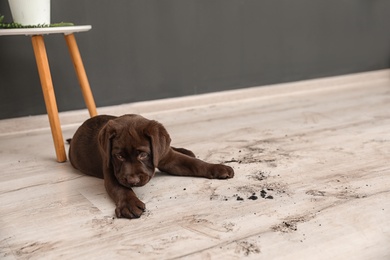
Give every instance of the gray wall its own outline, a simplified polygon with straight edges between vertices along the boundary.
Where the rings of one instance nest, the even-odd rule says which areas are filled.
[[[89,32],[76,35],[97,105],[102,106],[233,89],[283,82],[389,68],[390,62],[390,0],[154,0],[115,0],[67,0],[63,1],[52,1],[52,22],[71,21],[77,24],[91,24],[94,28]],[[6,118],[46,113],[30,39],[24,36],[0,37],[0,118]],[[79,109],[85,107],[63,37],[59,35],[45,37],[58,104],[60,111]],[[8,3],[0,0],[0,11],[11,20]]]

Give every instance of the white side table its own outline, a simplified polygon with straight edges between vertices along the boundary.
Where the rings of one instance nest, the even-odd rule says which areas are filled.
[[[80,32],[89,31],[92,27],[88,24],[83,26],[73,26],[59,27],[37,28],[7,29],[0,29],[0,36],[5,36],[20,35],[31,36],[36,61],[47,111],[54,143],[58,163],[59,162],[63,162],[67,160],[65,149],[61,127],[58,114],[58,110],[48,60],[45,46],[43,36],[51,34],[64,34],[65,39],[72,59],[73,63],[80,85],[83,96],[90,115],[92,117],[97,115],[96,107],[89,83],[81,57],[74,35],[75,32]]]

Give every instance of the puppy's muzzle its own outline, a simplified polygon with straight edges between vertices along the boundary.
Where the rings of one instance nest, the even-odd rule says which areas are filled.
[[[138,187],[143,186],[148,183],[151,178],[146,174],[129,174],[127,175],[126,175],[118,181],[124,186],[129,187]]]

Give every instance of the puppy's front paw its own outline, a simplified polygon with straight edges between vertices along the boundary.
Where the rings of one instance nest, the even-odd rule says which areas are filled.
[[[234,174],[234,170],[229,166],[219,164],[215,164],[211,166],[208,172],[208,176],[207,177],[211,179],[226,179],[233,178]]]
[[[118,202],[115,211],[117,217],[120,218],[130,218],[128,219],[138,218],[141,216],[145,209],[145,204],[136,197],[129,197]]]

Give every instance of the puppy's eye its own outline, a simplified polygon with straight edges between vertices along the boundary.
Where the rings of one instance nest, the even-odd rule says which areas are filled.
[[[149,158],[149,154],[145,152],[141,152],[138,154],[138,158],[141,160],[145,160]]]
[[[123,161],[125,158],[120,154],[115,154],[115,157],[119,160]]]

